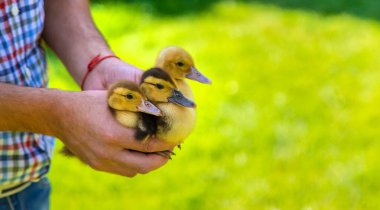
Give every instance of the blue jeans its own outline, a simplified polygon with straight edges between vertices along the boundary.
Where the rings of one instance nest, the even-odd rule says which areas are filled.
[[[50,193],[51,189],[49,180],[45,177],[39,181],[33,183],[22,191],[8,197],[0,198],[0,210],[49,210],[50,202]]]

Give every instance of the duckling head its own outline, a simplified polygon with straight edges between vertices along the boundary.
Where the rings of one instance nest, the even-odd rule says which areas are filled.
[[[139,89],[137,85],[131,81],[125,80],[126,81],[121,81],[114,84],[109,88],[108,97],[108,104],[112,109],[120,111],[141,112],[151,114],[157,116],[162,116],[161,111],[154,105],[145,98],[143,94]]]
[[[161,68],[169,74],[175,79],[183,79],[187,78],[203,83],[210,84],[212,81],[205,76],[195,67],[194,62],[191,56],[188,52],[181,48],[175,46],[171,46],[163,49],[159,54],[156,61],[156,66]]]
[[[153,68],[144,72],[141,78],[140,88],[146,97],[151,101],[155,103],[173,103],[181,106],[194,108],[196,106],[194,102],[184,96],[177,88],[175,81],[170,77],[168,73],[159,68]]]

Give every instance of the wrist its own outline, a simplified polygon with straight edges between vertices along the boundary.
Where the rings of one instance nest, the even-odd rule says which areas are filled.
[[[98,54],[90,60],[87,66],[87,68],[86,72],[83,77],[80,84],[81,90],[85,89],[84,88],[84,85],[86,82],[88,76],[94,71],[96,67],[100,65],[107,60],[112,59],[119,59],[116,55],[112,54],[102,55],[103,54]]]
[[[88,70],[88,66],[91,61],[92,60],[98,55],[102,56],[111,55],[116,55],[113,51],[109,49],[107,45],[104,45],[95,41],[94,42],[96,43],[90,43],[93,44],[89,47],[85,49],[84,48],[81,55],[80,55],[76,58],[77,60],[75,64],[74,63],[74,68],[67,68],[74,77],[78,84],[81,85],[81,81],[82,81],[85,75]]]
[[[50,110],[53,110],[51,115],[47,120],[50,125],[49,130],[52,134],[54,136],[62,140],[65,134],[65,132],[69,132],[75,125],[75,121],[74,117],[75,113],[75,109],[79,109],[79,108],[76,102],[76,99],[81,97],[79,92],[73,92],[57,90],[52,90],[52,99],[49,105]]]
[[[41,109],[39,115],[42,121],[43,126],[43,130],[40,131],[40,133],[57,137],[60,137],[61,130],[63,122],[62,118],[65,119],[66,106],[65,104],[70,100],[69,96],[69,92],[56,89],[45,89],[44,98],[41,104],[45,104]]]

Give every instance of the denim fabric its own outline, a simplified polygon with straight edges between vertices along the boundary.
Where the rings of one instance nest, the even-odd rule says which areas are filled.
[[[22,191],[8,197],[0,198],[0,210],[49,210],[50,204],[50,193],[51,189],[49,180],[45,177],[40,180],[40,181],[32,183],[32,184]]]

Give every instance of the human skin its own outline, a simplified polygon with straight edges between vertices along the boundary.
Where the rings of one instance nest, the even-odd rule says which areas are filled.
[[[52,89],[24,87],[8,84],[0,83],[0,130],[15,131],[27,131],[55,136],[61,140],[76,156],[96,170],[132,177],[140,173],[147,173],[164,165],[169,159],[150,152],[172,149],[176,145],[170,145],[156,139],[150,139],[141,143],[134,139],[134,130],[122,126],[113,117],[107,105],[107,93],[106,88],[115,81],[121,79],[127,79],[138,82],[143,71],[117,58],[109,58],[98,64],[86,79],[83,92],[74,92]],[[75,80],[80,83],[86,71],[88,62],[97,54],[104,55],[113,54],[102,36],[96,28],[90,14],[88,1],[65,0],[46,0],[45,5],[45,25],[43,36],[46,42],[63,62]]]

